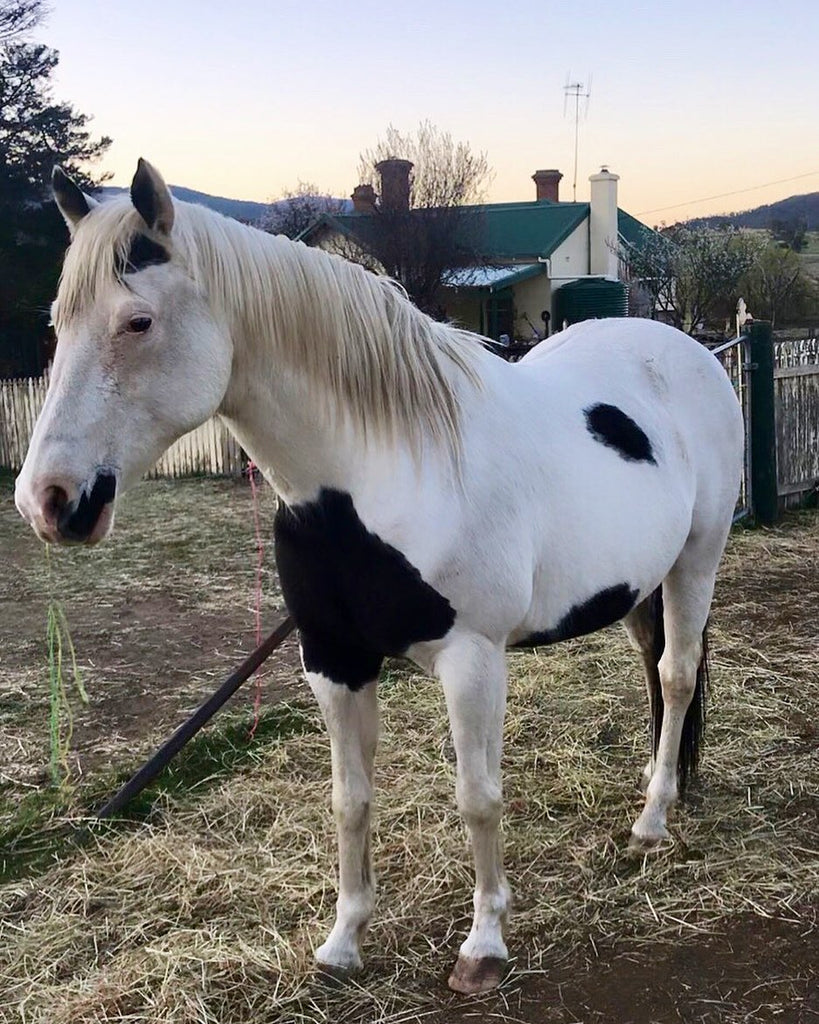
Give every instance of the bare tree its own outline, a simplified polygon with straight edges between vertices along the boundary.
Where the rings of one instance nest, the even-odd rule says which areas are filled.
[[[26,34],[38,24],[45,17],[46,9],[42,0],[1,0],[0,5],[0,44],[20,37]]]
[[[359,163],[359,182],[378,186],[377,165],[384,160],[401,159],[410,161],[413,165],[410,177],[410,207],[415,208],[432,208],[457,207],[482,202],[493,176],[485,152],[474,153],[468,143],[454,141],[451,135],[427,121],[422,121],[414,133],[404,134],[392,125],[388,127],[383,138],[378,140],[373,148],[361,153]]]
[[[382,193],[371,215],[357,218],[351,227],[360,261],[369,266],[374,264],[403,285],[411,299],[424,311],[438,318],[445,316],[441,291],[452,271],[481,264],[481,208],[475,205],[483,196],[491,175],[485,154],[474,154],[467,143],[456,143],[451,136],[428,122],[421,123],[415,133],[404,135],[391,125],[373,148],[361,154],[359,170],[362,184],[371,184]],[[383,174],[397,161],[404,162],[404,173],[408,174],[408,189],[401,202],[387,196]]]
[[[300,181],[294,190],[286,190],[279,199],[273,202],[268,211],[260,220],[257,226],[271,234],[282,234],[294,239],[319,218],[323,214],[339,214],[345,211],[346,205],[345,200],[334,198],[323,192],[313,183]]]
[[[742,283],[742,293],[755,316],[767,318],[773,325],[791,319],[807,307],[817,308],[817,291],[815,283],[805,274],[803,261],[790,247],[771,240],[761,253],[759,258],[746,274]]]
[[[629,277],[649,294],[652,316],[661,316],[678,328],[691,333],[724,319],[727,309],[734,309],[743,277],[759,260],[763,244],[757,235],[734,229],[693,228],[685,225],[678,225],[658,233],[646,233],[638,244],[621,246],[620,256],[627,269]]]

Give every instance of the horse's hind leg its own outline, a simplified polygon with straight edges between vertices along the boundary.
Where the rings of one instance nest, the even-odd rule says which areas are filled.
[[[655,720],[655,705],[660,695],[661,686],[658,665],[664,649],[663,615],[661,591],[659,587],[656,592],[642,602],[623,620],[631,645],[641,656],[644,667],[650,717]],[[643,771],[641,783],[643,791],[647,789],[654,767],[653,751]]]
[[[500,769],[503,726],[506,698],[506,663],[503,649],[478,636],[461,636],[436,657],[435,670],[444,687],[457,761],[456,797],[459,809],[469,829],[475,864],[474,916],[471,931],[461,947],[458,961],[449,981],[450,988],[463,993],[476,993],[496,987],[504,977],[508,954],[503,935],[510,899],[502,862],[502,850],[499,827],[502,810],[502,793]]]
[[[716,568],[713,559],[707,559],[707,568],[702,567],[703,558],[697,557],[696,544],[686,548],[664,581],[662,590],[665,643],[658,667],[662,698],[662,723],[655,753],[653,770],[646,789],[646,801],[643,811],[632,828],[631,847],[637,849],[653,846],[669,837],[666,824],[668,810],[679,796],[680,779],[684,784],[686,772],[695,766],[696,750],[702,723],[698,714],[686,717],[698,686],[700,690],[699,701],[704,700],[704,633],[713,593]],[[693,752],[681,748],[684,731]]]
[[[333,974],[344,974],[361,966],[360,945],[373,912],[375,889],[370,852],[370,819],[372,795],[372,773],[378,733],[378,716],[375,680],[354,690],[317,672],[306,671],[307,680],[320,706],[330,737],[333,784],[332,789],[332,805],[337,827],[339,862],[339,885],[335,922],[328,938],[315,954],[318,965]]]

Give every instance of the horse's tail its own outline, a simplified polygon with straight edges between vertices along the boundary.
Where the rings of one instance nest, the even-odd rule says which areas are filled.
[[[682,732],[677,767],[679,794],[684,795],[688,780],[697,772],[702,738],[704,734],[706,717],[706,699],[709,680],[707,625],[702,636],[702,655],[697,669],[694,693],[686,713]],[[649,674],[649,688],[653,753],[656,757],[663,719],[664,707],[659,671],[655,671]],[[649,600],[653,621],[653,661],[657,667],[665,647],[662,587],[658,586]]]

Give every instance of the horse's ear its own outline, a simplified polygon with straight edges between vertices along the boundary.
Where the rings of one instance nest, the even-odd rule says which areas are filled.
[[[94,206],[98,205],[96,201],[82,192],[78,186],[63,170],[59,165],[55,165],[52,172],[52,186],[55,200],[72,236],[81,220],[87,215]]]
[[[174,220],[174,210],[172,198],[167,186],[158,171],[141,157],[131,185],[131,201],[149,228],[161,234],[170,235]]]

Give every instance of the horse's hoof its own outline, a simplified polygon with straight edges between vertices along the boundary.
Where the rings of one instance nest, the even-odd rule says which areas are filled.
[[[635,856],[641,856],[665,851],[673,846],[673,839],[666,830],[663,835],[657,836],[643,836],[631,833],[628,845],[628,852]]]
[[[454,991],[467,995],[483,993],[498,987],[502,982],[507,970],[507,961],[500,957],[490,957],[474,958],[459,956],[454,969],[448,980],[449,987]]]
[[[347,967],[316,962],[314,973],[314,983],[321,988],[335,990],[345,987],[361,968],[353,966]]]

